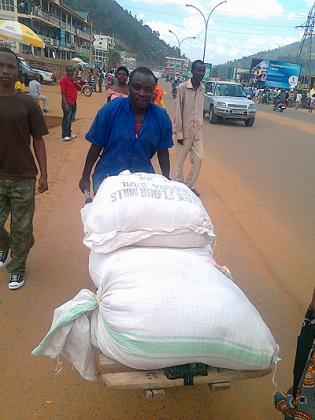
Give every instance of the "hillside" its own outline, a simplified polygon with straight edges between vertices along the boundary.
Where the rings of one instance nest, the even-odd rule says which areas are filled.
[[[110,0],[65,0],[64,2],[76,11],[88,12],[93,21],[96,32],[114,36],[120,43],[123,48],[126,48],[135,55],[139,64],[143,64],[155,68],[160,68],[163,66],[164,56],[177,56],[177,49],[171,47],[159,38],[159,33],[154,31],[146,25],[139,21],[128,12],[121,7],[116,1]]]
[[[269,60],[275,60],[292,62],[296,62],[298,52],[300,47],[300,43],[296,42],[288,45],[271,50],[262,51],[252,55],[244,57],[240,59],[234,60],[221,65],[215,66],[214,68],[220,76],[225,77],[229,70],[229,68],[235,68],[250,69],[252,60],[254,58],[259,58]],[[303,50],[303,54],[301,59],[301,63],[303,66],[302,72],[309,73],[306,64],[305,55],[307,54],[309,49],[307,43]],[[313,62],[314,72],[315,74],[315,56]]]

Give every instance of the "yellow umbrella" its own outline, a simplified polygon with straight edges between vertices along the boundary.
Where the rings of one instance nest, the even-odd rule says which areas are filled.
[[[0,20],[0,38],[7,39],[19,42],[23,44],[32,45],[39,48],[45,48],[45,44],[39,36],[32,30],[27,26],[17,21]]]

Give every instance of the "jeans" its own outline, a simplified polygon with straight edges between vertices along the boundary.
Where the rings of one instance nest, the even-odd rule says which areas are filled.
[[[62,106],[63,111],[62,130],[62,138],[69,137],[71,136],[71,126],[74,120],[75,120],[76,110],[76,104],[72,105],[68,104],[69,110],[69,111],[64,110],[66,109]]]
[[[35,179],[20,180],[4,180],[0,179],[0,249],[11,249],[11,260],[6,269],[11,273],[16,273],[25,272],[26,268],[26,260],[30,250],[34,243],[33,230],[33,219],[35,207]],[[6,230],[4,226],[11,213],[10,235]]]

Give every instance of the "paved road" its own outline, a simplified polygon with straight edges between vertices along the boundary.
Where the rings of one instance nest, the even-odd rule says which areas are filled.
[[[288,117],[294,120],[309,122],[315,124],[315,111],[312,112],[314,113],[309,113],[308,110],[304,109],[300,109],[296,110],[293,108],[288,108],[282,113],[273,111],[273,106],[271,105],[259,104],[258,107],[259,111],[261,111],[273,113],[279,115],[279,118]]]
[[[315,149],[315,116],[302,112],[297,115],[293,111],[284,116],[283,114],[258,111],[255,126],[251,129],[246,128],[240,123],[221,123],[215,126],[205,123],[204,134],[207,147],[206,161],[213,160],[238,184],[265,210],[272,214],[279,222],[283,224],[284,228],[302,242],[303,249],[315,250],[315,219],[314,215],[315,201],[315,167],[314,163]],[[311,121],[304,122],[305,118]]]
[[[44,358],[34,358],[29,354],[47,331],[51,322],[53,309],[72,297],[82,288],[91,288],[87,267],[88,251],[82,244],[82,230],[79,211],[83,198],[77,186],[87,148],[83,138],[98,108],[103,104],[105,95],[94,94],[91,98],[79,97],[78,119],[73,126],[79,139],[66,145],[60,141],[60,126],[52,128],[47,140],[50,190],[44,195],[37,197],[35,224],[36,244],[29,258],[27,283],[20,291],[8,291],[6,271],[0,271],[0,325],[1,334],[0,355],[0,418],[8,420],[48,419],[81,420],[91,419],[126,420],[142,419],[185,420],[271,420],[280,418],[271,406],[271,396],[274,389],[270,377],[234,384],[231,390],[210,394],[207,387],[170,390],[162,400],[147,402],[141,392],[126,391],[116,392],[106,389],[99,383],[84,382],[65,361],[61,374],[54,374],[52,360]],[[210,126],[205,120],[205,160],[197,186],[201,191],[203,201],[213,220],[218,237],[216,252],[217,259],[231,268],[236,282],[244,291],[263,316],[280,345],[282,361],[278,367],[276,380],[281,390],[285,390],[290,386],[296,336],[314,284],[314,221],[311,214],[314,207],[314,126],[312,122],[294,120],[287,115],[282,118],[266,112],[259,112],[256,127],[246,128],[233,123]],[[48,95],[52,112],[60,115],[60,96],[57,88],[44,87],[44,94]],[[61,123],[57,118],[51,120],[51,126]],[[172,100],[166,100],[170,110],[173,106]]]

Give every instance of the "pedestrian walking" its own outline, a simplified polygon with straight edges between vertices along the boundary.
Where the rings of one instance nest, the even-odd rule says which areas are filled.
[[[282,392],[275,392],[273,396],[274,407],[283,414],[285,420],[311,420],[315,418],[315,289],[314,289],[311,303],[307,310],[302,326],[300,334],[297,340],[297,345],[293,373],[293,385],[286,393]]]
[[[175,116],[176,154],[176,168],[175,181],[183,182],[198,196],[200,195],[195,188],[195,183],[199,174],[203,157],[203,142],[202,137],[203,111],[205,88],[201,82],[205,74],[206,66],[201,60],[193,61],[191,70],[192,74],[192,78],[187,81],[180,84],[177,89]],[[192,165],[188,176],[184,181],[183,166],[189,152]]]
[[[116,84],[111,86],[107,88],[107,102],[109,102],[114,99],[123,97],[127,97],[129,94],[128,82],[129,72],[127,68],[123,66],[121,66],[117,68],[115,75],[117,82]]]
[[[99,90],[99,93],[102,93],[102,89],[104,78],[103,73],[101,67],[98,67],[97,72],[97,78]]]
[[[315,108],[315,94],[314,94],[310,97],[309,108],[309,113],[312,113],[314,108]]]
[[[62,99],[63,120],[62,121],[62,141],[70,141],[76,138],[76,135],[72,133],[72,123],[74,122],[76,113],[77,105],[76,103],[77,99],[77,91],[81,89],[74,76],[74,70],[73,66],[66,66],[66,75],[60,80],[60,84]]]
[[[159,84],[158,78],[156,78],[156,85],[154,95],[154,103],[163,108],[164,108],[164,103],[163,98],[165,94],[165,92],[164,90]]]
[[[96,92],[96,80],[93,68],[90,68],[88,76],[88,81],[92,87],[94,92]]]
[[[80,188],[82,192],[90,192],[90,176],[92,169],[96,163],[93,179],[93,188],[95,194],[104,179],[108,176],[114,176],[123,171],[155,173],[150,159],[157,154],[162,174],[168,178],[170,173],[169,148],[173,147],[172,132],[172,125],[166,110],[152,103],[156,81],[155,77],[152,71],[144,66],[134,70],[130,76],[129,89],[130,95],[126,98],[118,98],[105,105],[98,113],[86,137],[91,144],[87,155],[82,177],[79,183]]]
[[[25,281],[26,261],[30,250],[34,243],[33,232],[33,220],[35,205],[35,186],[37,170],[34,158],[30,145],[31,137],[33,138],[33,148],[40,172],[38,191],[42,193],[48,189],[47,176],[46,153],[45,146],[42,136],[48,133],[41,110],[32,97],[14,89],[18,76],[18,57],[8,48],[0,47],[0,268],[5,266],[10,274],[8,287],[12,290],[22,287]],[[11,216],[10,235],[4,227],[9,215]],[[7,265],[10,251],[11,260]]]
[[[39,81],[34,79],[29,82],[29,95],[30,95],[36,100],[34,101],[39,101],[43,102],[43,112],[46,113],[48,112],[48,99],[46,96],[42,95],[41,94],[41,84],[38,82]]]
[[[299,109],[301,106],[302,98],[302,94],[299,92],[297,92],[295,102],[295,110]]]

